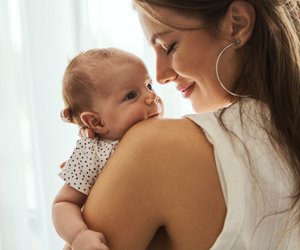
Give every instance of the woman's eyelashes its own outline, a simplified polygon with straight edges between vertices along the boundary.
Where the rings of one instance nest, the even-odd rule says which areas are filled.
[[[164,49],[166,54],[168,55],[172,53],[173,52],[174,52],[176,46],[176,42],[174,42],[172,43]]]

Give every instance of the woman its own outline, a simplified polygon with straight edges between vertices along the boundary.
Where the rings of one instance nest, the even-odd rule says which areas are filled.
[[[299,215],[300,179],[300,77],[299,13],[300,1],[258,0],[233,1],[225,0],[205,0],[191,1],[169,0],[134,0],[134,5],[138,13],[146,37],[156,53],[157,63],[157,79],[162,85],[174,81],[184,97],[189,99],[197,113],[178,120],[156,120],[140,122],[128,131],[91,192],[84,209],[84,218],[91,228],[104,234],[110,249],[192,249],[300,249]]]

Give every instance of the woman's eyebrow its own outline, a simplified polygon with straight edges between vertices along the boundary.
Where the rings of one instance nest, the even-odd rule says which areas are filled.
[[[153,34],[153,35],[150,40],[150,41],[152,45],[156,45],[156,40],[162,37],[163,36],[164,36],[172,32],[173,31],[167,30],[169,31],[164,31]]]

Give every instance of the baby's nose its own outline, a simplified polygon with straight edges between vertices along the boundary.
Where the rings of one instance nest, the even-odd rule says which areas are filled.
[[[152,93],[150,93],[145,99],[145,103],[148,105],[150,105],[154,102],[158,102],[156,101],[158,97],[157,96],[154,92]]]

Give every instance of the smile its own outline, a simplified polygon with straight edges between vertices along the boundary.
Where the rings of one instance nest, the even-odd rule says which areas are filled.
[[[193,91],[196,84],[197,83],[193,82],[191,84],[186,87],[180,86],[177,87],[177,89],[183,94],[181,95],[185,98],[188,98],[191,94]]]

